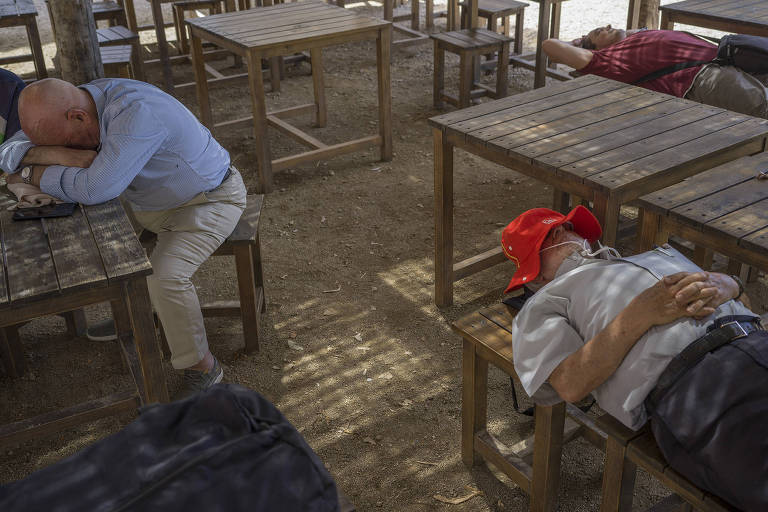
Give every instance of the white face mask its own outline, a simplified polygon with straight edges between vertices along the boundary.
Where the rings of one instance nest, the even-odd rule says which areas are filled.
[[[584,257],[594,257],[607,252],[607,259],[621,258],[619,253],[615,248],[604,246],[597,240],[598,249],[593,252],[587,240],[583,239],[581,243],[573,240],[570,240],[553,245],[539,251],[541,253],[550,249],[568,244],[573,244],[577,245],[581,248],[580,255]]]

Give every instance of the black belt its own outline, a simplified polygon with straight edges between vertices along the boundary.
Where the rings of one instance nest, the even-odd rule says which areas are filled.
[[[741,316],[726,316],[718,318],[707,328],[707,333],[690,344],[676,356],[672,360],[662,373],[655,387],[648,396],[646,400],[647,407],[652,411],[673,384],[685,373],[696,365],[703,356],[732,341],[742,338],[747,337],[750,333],[763,330],[759,317]]]

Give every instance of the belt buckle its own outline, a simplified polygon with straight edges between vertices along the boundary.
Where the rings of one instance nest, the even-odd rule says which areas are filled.
[[[737,334],[731,338],[731,342],[733,340],[744,338],[748,336],[748,334],[742,325],[738,321],[734,320],[735,321],[728,322],[720,326],[722,327],[720,328],[735,324],[741,332],[740,334]]]

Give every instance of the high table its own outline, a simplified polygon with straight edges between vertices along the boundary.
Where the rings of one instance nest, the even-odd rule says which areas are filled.
[[[133,390],[82,403],[65,409],[0,427],[0,446],[33,438],[122,411],[133,410],[139,405],[168,400],[161,355],[155,332],[155,326],[145,277],[152,272],[151,266],[126,214],[117,199],[100,205],[78,208],[72,216],[37,220],[13,221],[5,203],[0,206],[0,231],[2,243],[2,264],[0,270],[0,354],[6,367],[18,366],[22,356],[18,342],[8,334],[16,331],[11,326],[39,317],[75,310],[91,304],[110,302],[118,333],[118,339],[136,386]]]
[[[338,7],[315,1],[305,1],[186,20],[190,27],[197,94],[203,124],[210,129],[253,121],[260,187],[262,192],[269,192],[273,185],[272,172],[301,164],[360,150],[373,145],[379,145],[382,160],[390,160],[392,156],[390,60],[392,26],[390,22],[359,15]],[[283,118],[308,113],[314,114],[317,127],[325,126],[327,119],[321,49],[327,46],[375,38],[377,49],[379,133],[339,144],[327,145],[286,122]],[[251,92],[252,116],[218,123],[213,122],[202,52],[202,40],[210,41],[244,58],[247,63]],[[291,54],[310,49],[315,102],[267,113],[261,65],[262,59]],[[274,128],[313,149],[302,153],[274,160],[271,157],[267,131],[268,127]],[[279,74],[271,72],[273,85]]]
[[[457,147],[536,179],[554,188],[554,208],[561,211],[568,209],[568,193],[594,204],[594,212],[604,228],[603,242],[612,246],[616,241],[620,206],[645,194],[678,182],[692,175],[738,157],[763,151],[768,137],[768,121],[693,102],[592,75],[568,81],[429,119],[434,137],[435,200],[435,301],[440,306],[452,304],[453,282],[504,261],[501,247],[454,264],[453,259],[453,148]]]
[[[673,30],[675,23],[679,23],[728,32],[761,36],[768,36],[768,2],[752,0],[723,0],[719,1],[687,0],[660,7],[661,15],[661,29]]]
[[[33,0],[0,0],[0,28],[16,26],[23,26],[26,28],[29,45],[31,50],[31,54],[7,57],[0,59],[0,65],[21,62],[33,61],[35,67],[37,79],[47,78],[47,73],[38,29],[36,22],[37,12]]]

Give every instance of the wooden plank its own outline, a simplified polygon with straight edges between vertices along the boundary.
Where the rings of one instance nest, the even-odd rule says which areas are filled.
[[[511,334],[514,319],[518,312],[515,308],[502,303],[500,303],[489,307],[481,309],[479,313],[484,317]],[[506,353],[511,360],[512,357],[512,351],[504,351],[500,354],[505,355]]]
[[[665,117],[693,107],[693,105],[668,99],[658,104],[646,107],[595,123],[590,123],[567,132],[563,127],[563,132],[523,146],[514,147],[514,153],[533,158],[553,152],[555,148],[566,148],[590,141],[628,128]],[[506,146],[502,141],[494,141],[501,146]]]
[[[80,207],[78,206],[72,216],[48,219],[45,221],[48,228],[48,240],[61,291],[75,289],[82,287],[90,287],[107,284],[107,278],[99,252],[87,221]]]
[[[151,266],[126,214],[119,200],[115,199],[108,202],[91,206],[86,206],[84,210],[103,263],[106,275],[109,280],[126,278],[131,276],[151,273]]]
[[[569,94],[574,91],[607,80],[593,75],[588,75],[572,81],[554,84],[546,88],[514,95],[459,111],[452,112],[433,117],[428,120],[431,127],[441,128],[487,114],[503,110],[551,96],[562,94]]]
[[[764,186],[754,178],[735,185],[726,187],[714,194],[707,195],[699,199],[677,207],[670,211],[670,216],[678,220],[692,222],[696,224],[707,223],[728,214],[742,209],[753,203],[758,202],[768,197],[768,184]]]
[[[276,159],[272,161],[272,170],[277,171],[292,167],[302,163],[321,159],[325,159],[344,154],[357,151],[373,145],[379,145],[382,139],[380,135],[375,135],[333,145],[329,145],[322,148],[313,150],[298,154]]]
[[[531,482],[533,478],[533,468],[521,458],[511,452],[505,445],[486,430],[482,430],[475,435],[474,449],[479,453],[487,460],[492,463],[500,469],[516,484],[526,493],[531,493]]]
[[[751,234],[741,239],[739,243],[744,249],[763,254],[768,253],[768,228],[767,228]],[[762,269],[768,271],[768,266],[763,265]]]
[[[468,258],[453,265],[453,280],[457,281],[463,278],[507,261],[507,259],[500,247],[496,247],[475,256]]]
[[[10,303],[28,299],[35,299],[58,292],[59,288],[54,265],[51,256],[47,238],[43,226],[43,220],[36,220],[16,221],[12,220],[12,212],[3,209],[0,213],[0,223],[3,233],[3,246]]]
[[[615,101],[608,100],[602,101],[602,97],[595,97],[595,101],[590,108],[579,110],[576,104],[569,105],[562,110],[572,110],[573,114],[552,119],[508,135],[492,139],[489,143],[509,150],[530,144],[543,139],[551,141],[547,146],[549,150],[557,145],[558,137],[582,127],[598,125],[598,130],[601,125],[610,123],[610,129],[615,130],[616,126],[625,127],[630,126],[628,116],[636,122],[638,115],[633,113],[646,107],[657,105],[656,112],[643,110],[646,115],[660,116],[659,105],[667,101],[657,95],[650,95],[644,94],[640,91],[633,91],[640,93]],[[619,91],[610,91],[606,96]]]
[[[712,117],[716,117],[715,121],[722,122],[725,117],[730,124],[735,124],[744,118],[734,114],[725,114],[721,110],[701,105],[684,110],[673,116],[666,116],[652,122],[647,122],[583,143],[537,157],[536,162],[551,165],[564,175],[580,177],[585,177],[648,155],[694,138],[690,134],[692,129],[696,129],[699,135],[705,133],[711,125],[704,125],[700,121]]]
[[[729,236],[737,239],[748,236],[754,233],[768,228],[768,190],[768,186],[762,188],[761,200],[731,212],[707,223],[706,227]],[[725,202],[734,201],[739,201],[733,195],[723,201]],[[750,185],[757,189],[756,184],[748,182],[746,185]],[[694,215],[686,215],[691,218]],[[691,214],[694,212],[685,212]]]
[[[697,172],[722,163],[715,158],[722,152],[742,148],[751,153],[756,153],[764,147],[764,141],[768,128],[765,121],[752,118],[738,124],[732,124],[727,114],[723,118],[702,124],[710,131],[696,129],[695,133],[707,133],[705,135],[599,174],[587,178],[591,182],[613,190],[629,185],[638,186],[643,181],[678,166],[683,166],[691,169],[696,165],[705,165],[696,171],[681,175],[673,181],[668,180],[659,187],[667,186]],[[755,142],[754,147],[748,147],[750,142]],[[733,155],[727,159],[736,159]],[[744,156],[744,152],[736,156]],[[691,129],[691,135],[695,130]]]
[[[642,197],[638,200],[642,207],[661,213],[665,213],[669,210],[718,191],[725,188],[754,178],[758,171],[768,165],[768,152],[752,156],[746,156],[734,161],[716,167],[698,174],[679,183]]]
[[[288,123],[276,117],[267,116],[267,123],[278,131],[301,143],[314,149],[327,148],[326,144]]]
[[[478,314],[474,314],[463,318],[452,324],[453,330],[462,336],[468,342],[474,344],[476,352],[486,360],[517,380],[518,380],[514,367],[512,353],[512,339],[509,333],[494,323]]]

